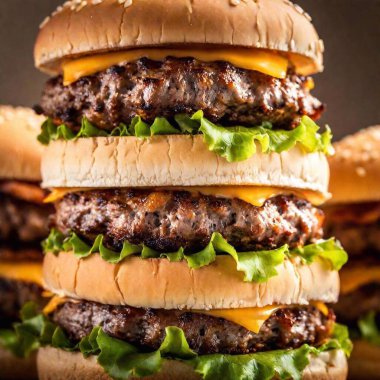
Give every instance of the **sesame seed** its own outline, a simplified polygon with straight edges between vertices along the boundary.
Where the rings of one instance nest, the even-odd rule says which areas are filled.
[[[49,16],[45,18],[42,22],[39,27],[40,27],[41,30],[50,20],[50,16]]]
[[[361,177],[365,177],[366,176],[366,172],[365,168],[361,167],[357,167],[356,170],[357,175]]]

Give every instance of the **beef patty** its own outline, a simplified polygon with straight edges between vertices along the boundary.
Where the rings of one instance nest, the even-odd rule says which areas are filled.
[[[380,202],[367,202],[369,203],[351,204],[325,207],[326,215],[326,223],[325,230],[326,236],[335,236],[342,244],[351,256],[364,255],[378,256],[380,253]]]
[[[191,114],[196,111],[203,110],[206,117],[212,121],[227,124],[258,125],[265,121],[273,123],[275,128],[290,128],[297,125],[301,116],[307,115],[314,119],[319,117],[324,108],[320,101],[313,97],[309,92],[308,79],[290,72],[285,79],[279,79],[254,71],[239,69],[226,62],[201,62],[191,58],[185,59],[168,58],[161,62],[144,59],[113,67],[93,75],[85,77],[65,87],[61,76],[49,80],[45,87],[40,104],[35,110],[52,118],[58,123],[64,122],[73,129],[79,129],[83,115],[99,128],[110,131],[122,123],[128,124],[135,115],[151,122],[158,116],[172,118],[175,114],[184,113]]]
[[[346,294],[341,294],[339,298],[339,302],[333,306],[339,321],[351,326],[356,324],[357,320],[372,311],[380,313],[380,283],[371,283],[361,287],[350,293]]]
[[[36,283],[7,279],[0,276],[0,326],[8,325],[18,319],[21,308],[27,302],[31,301],[36,303],[41,308],[45,305],[46,299],[42,297],[43,289]]]
[[[165,337],[165,328],[169,326],[175,326],[182,329],[191,348],[199,354],[223,353],[228,354],[246,354],[261,351],[299,347],[304,344],[318,345],[330,336],[335,317],[331,309],[326,316],[316,308],[312,306],[305,306],[291,307],[277,310],[263,325],[258,335],[239,325],[224,319],[187,311],[137,308],[126,306],[113,306],[84,301],[74,302],[69,301],[59,306],[52,315],[53,320],[62,327],[72,340],[77,341],[89,334],[94,327],[101,326],[108,335],[128,342],[146,350],[157,350]]]
[[[11,195],[2,193],[0,191],[0,242],[9,241],[13,241],[29,242],[40,241],[48,235],[48,219],[51,212],[51,206],[24,201]]]
[[[110,189],[71,193],[56,203],[55,225],[63,233],[73,231],[88,242],[93,242],[98,234],[103,234],[105,238],[104,243],[110,248],[121,249],[124,240],[137,245],[142,243],[155,250],[172,253],[182,247],[189,251],[200,250],[207,246],[214,232],[219,232],[239,251],[274,249],[285,244],[295,247],[322,237],[323,213],[308,202],[292,196],[277,196],[266,201],[262,207],[256,207],[238,199],[221,198],[183,191],[127,189]]]

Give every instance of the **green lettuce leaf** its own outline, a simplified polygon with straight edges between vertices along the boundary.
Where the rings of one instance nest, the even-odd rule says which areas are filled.
[[[380,331],[377,325],[376,320],[376,312],[372,311],[363,317],[359,319],[358,324],[359,330],[362,338],[363,338],[370,343],[377,346],[380,346]]]
[[[338,240],[337,242],[333,237],[331,239],[308,245],[295,249],[293,253],[302,257],[309,264],[319,258],[323,259],[328,262],[331,266],[333,270],[339,271],[342,267],[348,260],[348,256]]]
[[[0,345],[14,354],[15,356],[24,358],[29,356],[34,351],[44,344],[50,344],[55,330],[56,326],[48,320],[45,316],[38,314],[37,307],[34,303],[30,302],[25,304],[21,312],[21,322],[18,322],[13,325],[13,329],[0,330]]]
[[[11,340],[19,342],[20,351],[15,350],[16,353],[26,356],[40,347],[50,345],[54,347],[68,351],[80,351],[84,357],[95,355],[100,366],[115,380],[124,380],[134,377],[141,377],[153,375],[160,371],[165,360],[179,360],[191,367],[205,379],[246,380],[268,380],[274,377],[281,379],[301,379],[303,370],[308,364],[312,355],[317,355],[328,350],[342,349],[349,355],[352,347],[347,334],[347,329],[343,326],[335,325],[332,338],[320,347],[312,347],[306,344],[297,349],[279,350],[243,355],[227,355],[219,354],[198,356],[190,347],[187,341],[183,330],[177,327],[166,327],[164,340],[158,350],[151,352],[142,352],[136,347],[124,341],[109,336],[99,327],[95,327],[89,335],[85,337],[77,344],[72,343],[61,329],[52,323],[44,316],[36,314],[36,308],[30,304],[23,308],[22,323],[14,326],[19,328],[14,332],[14,336]],[[7,332],[6,339],[11,334]],[[16,345],[11,345],[12,349]]]
[[[275,152],[280,153],[293,148],[296,144],[300,145],[305,152],[322,152],[329,155],[334,151],[331,144],[332,136],[330,130],[327,126],[325,133],[319,134],[319,128],[315,122],[306,116],[302,117],[299,125],[294,129],[289,131],[272,129],[272,124],[265,122],[261,125],[249,127],[237,126],[225,127],[213,123],[205,118],[202,111],[198,111],[192,116],[182,114],[175,116],[173,124],[163,117],[157,117],[151,126],[138,116],[134,117],[130,125],[121,124],[111,132],[104,131],[91,124],[88,119],[83,118],[80,130],[76,133],[72,132],[66,125],[55,126],[50,118],[42,126],[42,130],[38,138],[41,143],[47,145],[52,141],[63,139],[67,141],[85,137],[134,136],[141,138],[146,138],[157,135],[186,134],[203,134],[204,140],[209,150],[223,157],[230,162],[243,161],[255,154],[259,145],[262,152],[267,153]]]
[[[325,351],[333,349],[340,349],[344,352],[347,357],[349,357],[353,349],[353,345],[350,339],[349,330],[346,326],[336,323],[335,322],[333,331],[332,336],[326,343],[319,348],[320,350]]]
[[[193,361],[195,371],[201,375],[203,379],[208,380],[220,379],[237,380],[269,380],[274,378],[283,379],[294,379],[298,380],[302,379],[302,372],[309,363],[312,346],[304,345],[299,348],[292,350],[278,350],[245,355],[223,355],[217,354],[213,355],[199,356]]]
[[[53,228],[48,238],[42,244],[45,253],[50,252],[56,254],[63,251],[73,251],[74,255],[82,259],[98,252],[102,259],[115,265],[131,255],[140,255],[142,259],[160,258],[175,262],[186,260],[190,268],[196,269],[209,265],[215,261],[217,255],[223,254],[231,256],[236,261],[237,270],[243,272],[245,281],[250,282],[262,283],[277,275],[276,267],[282,264],[286,258],[290,258],[297,255],[302,257],[307,264],[319,259],[325,261],[330,265],[332,270],[340,270],[347,260],[347,254],[338,242],[333,239],[323,241],[290,251],[287,245],[276,249],[265,251],[237,252],[234,247],[227,242],[220,233],[213,233],[209,244],[199,252],[186,254],[184,249],[180,248],[177,252],[160,253],[144,245],[135,245],[125,242],[121,251],[117,252],[105,247],[103,243],[104,235],[98,235],[93,244],[89,245],[74,233],[67,237]]]

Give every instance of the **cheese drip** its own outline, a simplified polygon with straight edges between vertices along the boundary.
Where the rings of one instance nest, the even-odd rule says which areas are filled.
[[[62,67],[64,75],[64,84],[68,85],[76,81],[82,77],[94,74],[107,69],[112,66],[134,61],[144,57],[158,61],[162,61],[168,56],[179,58],[193,57],[198,60],[206,62],[225,61],[230,63],[237,67],[250,70],[254,70],[278,78],[285,78],[287,73],[288,63],[288,59],[278,54],[260,49],[234,48],[217,49],[213,48],[209,49],[165,49],[149,48],[147,49],[135,49],[126,51],[103,54],[81,58],[63,63]]]
[[[314,205],[321,205],[325,200],[324,194],[309,190],[303,190],[287,189],[275,187],[245,186],[196,186],[192,187],[163,187],[157,189],[164,190],[180,190],[207,195],[232,199],[235,198],[242,200],[255,206],[260,207],[264,204],[266,200],[275,196],[282,195],[293,194],[300,198],[305,199],[312,203]],[[61,199],[67,194],[75,192],[97,190],[93,188],[55,188],[47,198],[46,197],[44,203],[50,203],[55,202]]]
[[[208,311],[206,310],[188,310],[195,313],[203,314],[219,318],[222,318],[237,324],[257,334],[266,320],[270,318],[270,316],[278,310],[284,308],[292,307],[292,305],[269,305],[271,306],[234,309],[217,309]],[[69,302],[79,302],[79,300],[74,300],[64,297],[54,296],[42,312],[47,315],[53,312],[62,304]],[[323,302],[315,301],[309,303],[319,310],[326,316],[328,315],[328,308]]]
[[[31,282],[35,283],[41,286],[43,285],[42,267],[42,263],[31,263],[25,262],[19,263],[0,263],[0,276],[8,279],[15,280]]]
[[[340,273],[341,285],[341,294],[348,294],[365,285],[372,283],[380,283],[380,267],[357,267],[349,269],[344,270]]]
[[[258,334],[262,326],[270,316],[278,310],[284,308],[292,307],[288,305],[270,305],[272,306],[259,307],[236,309],[224,309],[205,311],[197,311],[197,312],[216,317],[222,318],[228,320],[246,328],[248,330]],[[324,303],[320,302],[311,302],[311,306],[312,305],[321,311],[324,315],[328,316],[328,308]]]

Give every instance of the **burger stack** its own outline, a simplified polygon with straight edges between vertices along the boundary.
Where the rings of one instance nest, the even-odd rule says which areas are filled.
[[[380,265],[379,261],[380,245],[380,188],[379,184],[380,168],[380,127],[376,126],[365,129],[335,144],[336,155],[330,159],[332,173],[331,190],[333,197],[326,208],[326,233],[335,233],[347,249],[350,256],[350,262],[342,272],[341,294],[339,303],[335,306],[335,310],[340,320],[344,321],[350,328],[355,347],[350,362],[350,378],[361,379],[365,373],[366,378],[375,379],[380,378],[379,366],[380,354],[380,336],[379,323],[380,301]]]
[[[56,295],[45,310],[46,322],[56,326],[49,342],[44,338],[38,356],[40,379],[125,379],[143,377],[154,379],[251,379],[292,378],[345,379],[347,372],[346,356],[351,348],[345,328],[335,323],[335,315],[328,305],[337,301],[339,290],[339,270],[348,258],[335,239],[322,240],[324,215],[318,207],[328,196],[329,171],[326,156],[331,150],[331,131],[321,132],[315,122],[324,107],[311,93],[314,81],[307,75],[321,71],[323,46],[307,14],[287,0],[270,0],[255,2],[162,0],[128,1],[68,1],[43,23],[35,47],[36,67],[53,75],[44,88],[38,111],[47,117],[38,140],[47,146],[42,163],[43,185],[53,191],[48,200],[55,205],[54,223],[49,237],[45,242],[44,280],[47,289]]]
[[[40,165],[42,150],[36,139],[43,119],[35,115],[32,110],[20,107],[0,106],[0,131],[1,135],[0,144],[1,148],[0,169],[0,379],[33,379],[37,377],[35,355],[23,360],[26,353],[24,347],[15,344],[12,325],[18,321],[21,309],[25,303],[32,301],[41,309],[46,301],[42,295],[43,291],[42,282],[42,264],[43,256],[40,243],[48,234],[48,217],[52,206],[42,204],[46,193],[40,187],[41,176],[40,171]]]

